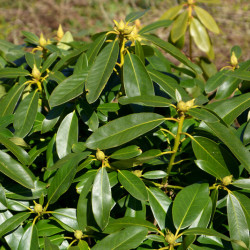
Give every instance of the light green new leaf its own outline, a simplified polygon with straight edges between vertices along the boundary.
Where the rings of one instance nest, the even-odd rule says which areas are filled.
[[[62,166],[61,166],[53,178],[48,189],[48,203],[52,204],[56,202],[61,196],[61,195],[67,191],[71,184],[76,173],[76,166],[77,165],[73,166],[70,164],[66,164]]]
[[[196,140],[192,140],[192,145],[195,155],[198,160],[196,163],[198,167],[219,179],[221,179],[226,176],[228,176],[231,174],[227,167],[227,163],[224,158],[225,158],[224,153],[220,150],[222,150],[217,143],[207,138],[199,136],[195,136],[194,139]]]
[[[153,70],[148,70],[148,72],[152,80],[158,84],[172,99],[176,100],[176,91],[177,89],[180,94],[183,101],[191,99],[190,98],[183,88],[179,85],[175,79],[169,76],[157,71],[152,69]],[[149,99],[148,101],[150,101]]]
[[[56,147],[57,153],[60,159],[62,158],[71,152],[72,145],[78,142],[78,119],[76,114],[74,110],[66,116],[61,123],[58,129],[58,131],[56,137]]]
[[[38,92],[34,91],[35,92],[31,93],[22,100],[16,111],[14,115],[14,121],[13,125],[15,129],[15,136],[23,138],[29,133],[33,126],[37,113],[39,96]]]
[[[178,49],[173,45],[169,43],[164,41],[161,39],[154,36],[150,35],[143,34],[142,36],[146,39],[150,41],[161,48],[174,57],[185,65],[189,67],[199,74],[203,72],[202,71],[200,67],[193,63]]]
[[[21,68],[2,68],[4,69],[0,69],[0,78],[16,78],[22,76],[26,76],[30,74],[29,71],[26,70]]]
[[[88,60],[88,65],[92,65],[98,53],[106,39],[106,34],[102,35],[100,35],[90,46],[86,53]]]
[[[165,229],[168,225],[169,221],[169,219],[167,215],[168,210],[172,202],[170,198],[162,191],[158,188],[154,188],[152,187],[148,189],[149,202],[150,206],[150,207],[157,222],[161,230]]]
[[[87,77],[87,71],[83,71],[83,72],[79,74],[75,74],[69,77],[64,80],[55,88],[51,94],[49,99],[49,103],[51,107],[57,106],[67,102],[75,98],[83,93],[84,87],[84,83]]]
[[[239,179],[235,181],[231,184],[233,185],[240,188],[250,190],[250,179]]]
[[[0,103],[1,108],[0,111],[0,117],[6,116],[7,115],[11,115],[13,112],[20,97],[25,87],[25,85],[14,85],[9,91],[5,97],[1,98]]]
[[[161,20],[157,21],[145,26],[141,29],[140,29],[138,33],[141,34],[151,32],[151,31],[161,27],[165,27],[165,28],[171,25],[172,23],[172,21],[170,20]]]
[[[199,19],[205,27],[211,31],[216,34],[219,34],[220,32],[219,28],[214,19],[207,11],[195,5],[194,8],[195,11]]]
[[[173,42],[175,42],[185,34],[187,28],[188,22],[188,11],[186,8],[174,21],[173,26],[171,30],[171,38]]]
[[[119,181],[126,190],[134,197],[139,200],[145,201],[148,200],[148,195],[147,190],[144,183],[143,183],[141,179],[134,174],[127,170],[119,170],[118,173],[118,177]]]
[[[118,150],[111,154],[110,157],[110,158],[120,160],[129,159],[137,156],[141,154],[142,152],[142,151],[139,147],[135,145],[131,145],[131,146],[126,147]]]
[[[185,228],[191,225],[195,220],[203,209],[206,204],[208,199],[209,199],[209,194],[208,183],[203,183],[205,184],[193,184],[181,190],[177,195],[174,201],[172,213],[173,213],[173,221],[176,228],[181,229]]]
[[[0,143],[2,144],[9,150],[13,153],[22,164],[27,165],[29,163],[30,159],[29,154],[22,148],[18,146],[10,140],[4,136],[0,134]]]
[[[91,103],[95,102],[100,95],[104,88],[114,68],[117,61],[119,49],[118,41],[114,41],[106,46],[100,53],[97,57],[91,68],[87,78],[86,87],[85,87],[88,92],[86,96],[89,103]]]
[[[190,33],[192,37],[193,38],[195,43],[200,50],[206,53],[208,53],[210,50],[211,45],[209,37],[207,32],[203,25],[200,23],[198,19],[194,18],[193,18],[190,24]]]
[[[23,235],[20,241],[18,248],[18,250],[39,250],[38,238],[38,234],[37,227],[34,225],[30,225]]]
[[[0,225],[0,239],[4,235],[18,227],[22,222],[29,218],[30,214],[29,212],[20,212],[22,213],[17,213],[17,214],[9,218]]]
[[[102,249],[109,250],[121,250],[136,249],[141,243],[145,238],[148,232],[147,228],[136,226],[132,226],[130,227],[125,229],[114,233],[106,237],[95,245],[92,249],[93,250],[104,250]]]
[[[86,144],[87,147],[93,149],[105,149],[115,147],[123,144],[130,141],[143,134],[151,130],[159,125],[164,121],[164,117],[160,115],[152,113],[138,113],[136,114],[131,114],[117,119],[112,121],[105,125],[99,128],[87,139]]]
[[[129,97],[145,95],[154,95],[154,89],[153,84],[150,78],[144,65],[137,55],[131,54],[130,53],[125,56],[125,60],[123,68],[124,72],[124,84],[126,95]]]
[[[165,12],[163,14],[160,18],[160,20],[166,19],[173,20],[178,14],[183,7],[181,4],[170,8]]]
[[[123,218],[109,220],[111,221],[109,223],[108,225],[103,232],[109,234],[113,233],[122,229],[131,227],[132,226],[138,226],[147,228],[150,231],[156,232],[158,231],[156,226],[150,222],[146,220],[140,218],[130,217],[121,217]]]
[[[205,122],[206,124],[221,141],[225,143],[225,144],[246,169],[250,172],[250,154],[244,146],[240,140],[231,129],[218,122],[214,123],[211,123]]]
[[[98,225],[103,230],[107,225],[109,221],[110,211],[111,211],[112,203],[111,189],[109,180],[106,168],[102,167],[103,168],[100,168],[96,176],[93,184],[92,193],[92,209],[94,217]]]
[[[122,97],[118,99],[119,103],[123,105],[130,104],[138,104],[146,106],[157,107],[169,107],[172,102],[170,100],[160,96],[154,96],[146,95],[141,95],[143,96],[124,97]]]
[[[243,241],[248,248],[249,245],[249,229],[248,227],[246,218],[242,208],[239,202],[235,196],[229,193],[227,199],[227,214],[229,227],[230,237],[233,240]],[[233,247],[235,250],[239,250],[244,249],[244,248],[234,243],[232,243]]]
[[[26,167],[23,166],[16,161],[6,153],[2,151],[0,151],[0,172],[1,172],[13,180],[26,187],[30,189],[34,188],[34,185],[35,177],[31,171]]]

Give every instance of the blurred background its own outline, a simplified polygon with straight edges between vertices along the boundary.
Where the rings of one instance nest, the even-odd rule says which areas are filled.
[[[91,34],[111,29],[113,25],[113,19],[124,19],[128,13],[145,9],[150,8],[146,15],[141,20],[141,24],[145,25],[157,20],[169,8],[181,2],[180,0],[0,0],[0,39],[5,39],[16,44],[23,44],[22,30],[29,31],[34,33],[39,36],[42,31],[46,38],[54,37],[59,24],[62,24],[64,31],[70,30],[73,35],[75,40],[90,40]],[[212,4],[200,4],[200,6],[206,9],[214,18],[222,31],[219,35],[214,35],[210,33],[214,45],[216,57],[214,61],[218,69],[228,64],[230,60],[230,50],[232,46],[239,45],[242,49],[243,54],[240,61],[249,59],[250,29],[250,4],[249,0],[214,0]],[[159,29],[155,33],[165,40],[167,40],[170,28],[166,29]],[[197,55],[201,55],[197,48]],[[184,47],[184,53],[188,50]]]

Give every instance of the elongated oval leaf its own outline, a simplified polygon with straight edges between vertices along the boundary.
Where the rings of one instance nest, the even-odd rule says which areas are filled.
[[[25,165],[29,163],[30,159],[29,154],[23,149],[12,142],[12,141],[5,137],[0,134],[0,143],[1,143],[14,154],[21,163]]]
[[[185,34],[187,28],[188,22],[188,10],[184,10],[174,21],[173,26],[171,30],[171,38],[173,42],[175,42]]]
[[[50,54],[43,64],[42,66],[41,73],[45,72],[47,70],[45,69],[49,69],[50,66],[54,63],[58,56],[58,54],[59,53],[55,52],[51,54]]]
[[[31,171],[26,167],[23,166],[16,161],[12,158],[6,153],[2,151],[0,151],[0,172],[1,172],[13,180],[26,187],[30,189],[34,188],[34,185],[35,177]]]
[[[106,168],[102,167],[98,172],[95,178],[92,190],[92,209],[94,217],[97,223],[100,227],[102,229],[104,229],[107,225],[109,221],[110,211],[112,206],[112,202],[111,189],[109,180]]]
[[[116,151],[110,155],[110,158],[121,160],[128,159],[135,157],[141,154],[142,153],[141,149],[137,146],[135,145],[131,145],[133,146],[129,146]]]
[[[106,237],[95,245],[92,249],[95,250],[104,250],[102,249],[111,250],[122,250],[133,249],[137,248],[140,244],[145,238],[148,232],[148,230],[143,227],[133,226],[120,231],[116,232]]]
[[[125,19],[126,22],[132,22],[136,20],[137,19],[138,19],[144,15],[148,10],[147,8],[146,10],[142,11],[133,12],[128,14]]]
[[[172,202],[171,200],[164,192],[157,188],[152,188],[152,187],[148,189],[149,202],[150,206],[150,207],[157,222],[161,230],[165,229],[167,226],[169,229],[169,221],[172,219],[168,217],[167,213],[170,206]]]
[[[0,117],[1,117],[12,114],[21,95],[25,87],[25,85],[16,85],[11,88],[11,89],[5,97],[1,98],[0,103],[1,108],[0,111]]]
[[[171,102],[172,101],[163,97],[157,96],[144,95],[142,96],[124,97],[119,98],[119,103],[123,105],[130,104],[137,104],[154,107],[166,107],[170,106]]]
[[[118,174],[118,178],[123,187],[134,197],[139,200],[145,201],[148,200],[148,194],[145,185],[141,180],[141,179],[129,171],[125,170],[119,170]]]
[[[61,209],[56,209],[52,215],[60,221],[69,227],[75,230],[79,229],[78,228],[78,225],[76,217],[76,209],[72,208],[59,208]]]
[[[139,113],[137,114],[133,114],[122,117],[112,121],[105,125],[99,128],[87,139],[86,144],[87,147],[93,149],[105,149],[115,147],[123,144],[151,130],[162,123],[164,121],[164,117],[160,115],[152,113]]]
[[[105,86],[115,66],[118,56],[119,48],[118,41],[114,41],[105,47],[98,56],[96,60],[92,66],[88,75],[86,85],[86,91],[88,91],[87,96],[86,94],[87,100],[90,104],[91,103],[95,102],[101,93]]]
[[[248,171],[249,173],[250,171],[250,154],[244,146],[238,137],[234,134],[232,130],[224,125],[218,122],[214,123],[211,123],[205,122],[206,124],[221,141],[225,143],[225,144]]]
[[[77,116],[75,112],[71,112],[73,113],[70,113],[64,118],[59,127],[58,130],[56,137],[56,148],[59,158],[62,158],[71,152],[72,145],[78,141],[78,120]]]
[[[0,69],[0,78],[16,78],[21,76],[25,76],[29,75],[29,71],[28,71],[24,69],[18,68],[2,68],[4,69]]]
[[[23,235],[20,241],[18,248],[18,250],[39,250],[38,238],[38,234],[37,227],[34,225],[30,225]]]
[[[249,247],[249,231],[245,215],[244,214],[243,210],[239,202],[235,196],[229,193],[227,199],[227,212],[229,228],[230,236],[231,239],[236,240],[243,241],[247,247],[248,245]],[[234,243],[232,243],[234,247],[234,249],[244,249]]]
[[[76,166],[72,166],[71,164],[65,164],[58,170],[51,183],[48,189],[48,203],[52,204],[56,202],[61,196],[61,195],[67,191],[71,184],[76,173]]]
[[[231,184],[233,185],[240,188],[250,190],[250,179],[239,179],[235,181]]]
[[[0,225],[0,236],[2,239],[2,236],[18,227],[20,224],[28,218],[29,218],[30,214],[30,213],[25,212],[21,212],[11,217],[5,221]]]
[[[207,11],[195,5],[194,8],[195,11],[198,17],[204,26],[211,31],[217,34],[219,34],[219,28],[214,19]]]
[[[192,146],[196,157],[199,161],[196,161],[197,166],[203,170],[214,176],[219,179],[221,179],[226,176],[228,176],[231,174],[228,168],[224,158],[225,158],[223,153],[221,149],[217,143],[207,138],[199,136],[196,136],[192,142]]]
[[[160,20],[166,19],[173,20],[178,14],[183,7],[180,3],[179,5],[177,5],[168,9],[160,18]]]
[[[194,117],[204,121],[212,122],[216,122],[220,120],[215,116],[215,115],[208,111],[209,110],[204,109],[200,108],[202,109],[194,108],[196,109],[192,109],[188,111],[188,115],[189,114]]]
[[[145,26],[141,29],[140,29],[138,33],[141,34],[151,32],[151,31],[161,27],[165,27],[165,28],[171,25],[172,23],[172,21],[170,20],[161,20],[157,21]]]
[[[185,228],[192,224],[198,216],[203,209],[209,198],[209,195],[208,184],[194,184],[185,188],[178,193],[174,201],[173,206],[173,221],[176,228],[181,229]]]
[[[18,137],[25,137],[30,131],[34,123],[37,113],[39,96],[38,92],[34,92],[32,93],[31,93],[27,96],[25,98],[20,104],[17,109],[14,115],[14,122],[13,124],[16,131],[15,130],[15,135]]]
[[[84,83],[87,77],[87,71],[84,71],[80,74],[75,74],[67,78],[60,83],[53,91],[49,99],[49,103],[51,107],[57,106],[67,102],[75,98],[83,93],[84,85]]]
[[[190,26],[190,33],[192,37],[193,38],[195,43],[200,50],[206,53],[208,53],[210,50],[211,45],[209,37],[207,32],[203,25],[195,18],[192,18],[192,20]]]

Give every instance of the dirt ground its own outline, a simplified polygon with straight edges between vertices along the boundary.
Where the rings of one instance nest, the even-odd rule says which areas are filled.
[[[129,12],[150,8],[147,14],[141,20],[143,25],[157,20],[168,8],[177,4],[182,1],[174,0],[156,0],[154,1],[146,0],[48,0],[0,0],[0,39],[6,39],[16,44],[20,44],[24,41],[21,32],[23,30],[33,32],[38,35],[42,32],[48,37],[54,37],[59,24],[62,24],[65,31],[70,29],[75,39],[88,40],[93,33],[110,29],[113,24],[113,19],[120,19],[125,17]],[[216,58],[215,63],[218,69],[226,65],[230,58],[230,48],[235,45],[239,45],[243,50],[242,60],[249,59],[250,29],[250,12],[249,7],[250,5],[248,0],[214,0],[215,4],[200,4],[200,6],[206,9],[216,20],[221,30],[221,34],[215,36],[210,33],[214,45]],[[156,33],[166,41],[169,33],[169,29],[159,29]],[[196,50],[197,55],[201,54]],[[184,48],[184,52],[188,49]]]

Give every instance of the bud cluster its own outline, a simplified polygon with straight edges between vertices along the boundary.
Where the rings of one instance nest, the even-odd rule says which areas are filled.
[[[190,109],[194,107],[194,103],[195,99],[193,99],[187,102],[181,101],[180,100],[177,104],[177,107],[176,108],[178,112],[184,112],[184,113],[188,111]]]

